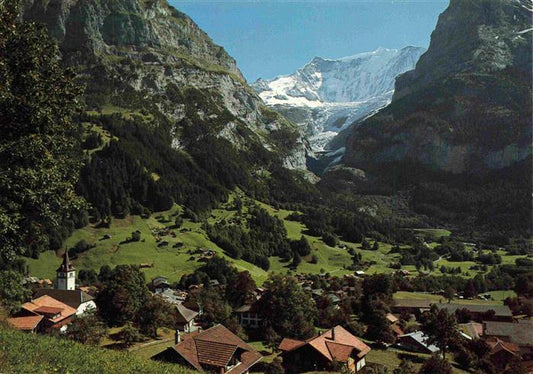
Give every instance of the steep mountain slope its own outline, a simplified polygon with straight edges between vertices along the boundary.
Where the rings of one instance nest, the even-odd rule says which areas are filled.
[[[367,171],[367,180],[377,177],[380,182],[388,182],[396,187],[416,184],[413,203],[422,212],[453,220],[459,219],[474,223],[490,223],[507,229],[530,228],[531,130],[532,29],[531,24],[532,9],[530,1],[478,0],[452,0],[448,9],[440,16],[428,50],[420,59],[415,69],[399,77],[396,82],[395,93],[391,104],[356,128],[347,144],[345,165]]]
[[[280,173],[295,182],[299,176],[282,171],[283,166],[292,169],[305,169],[306,145],[297,127],[266,107],[246,83],[232,58],[218,46],[186,15],[171,7],[163,0],[56,0],[44,1],[25,0],[24,19],[44,23],[53,37],[58,41],[64,63],[74,69],[81,83],[86,85],[85,96],[88,111],[80,117],[88,133],[87,138],[96,138],[96,149],[89,146],[91,157],[82,173],[80,191],[98,211],[96,216],[123,215],[133,211],[169,209],[173,201],[182,203],[197,211],[205,211],[227,196],[227,190],[237,186],[266,199],[272,193],[269,184]]]
[[[389,103],[393,93],[395,77],[413,68],[417,60],[425,50],[417,47],[407,47],[400,50],[379,48],[375,51],[338,59],[325,59],[317,57],[294,74],[269,80],[259,80],[252,85],[266,103],[279,112],[285,115],[303,128],[309,137],[314,150],[319,151],[331,149],[329,143],[336,134],[357,120],[366,116]]]

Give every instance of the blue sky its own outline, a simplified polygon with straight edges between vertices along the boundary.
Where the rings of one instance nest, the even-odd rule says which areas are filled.
[[[168,0],[172,5],[189,15],[216,43],[223,46],[237,61],[239,67],[249,82],[254,82],[258,77],[268,78],[291,73],[304,65],[316,56],[328,58],[342,57],[373,50],[379,47],[392,48],[400,48],[410,45],[427,47],[439,14],[447,7],[449,0],[295,0],[288,1],[280,0]]]

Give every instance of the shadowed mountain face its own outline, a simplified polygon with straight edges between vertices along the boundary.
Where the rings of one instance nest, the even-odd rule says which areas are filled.
[[[449,7],[440,17],[428,50],[420,59],[415,69],[400,76],[396,82],[395,93],[391,104],[355,130],[348,144],[345,163],[363,169],[374,169],[381,164],[407,161],[432,170],[460,174],[484,174],[494,170],[508,167],[527,158],[531,153],[531,44],[532,40],[531,19],[532,13],[527,1],[479,0],[452,0]]]
[[[228,190],[238,188],[266,199],[274,190],[268,186],[279,181],[276,175],[283,174],[285,179],[279,185],[291,185],[290,180],[300,180],[299,174],[285,169],[305,170],[307,146],[298,128],[279,114],[267,108],[259,97],[247,84],[232,58],[209,38],[189,17],[172,7],[164,0],[55,0],[43,1],[25,0],[23,19],[43,23],[58,42],[63,64],[73,69],[79,82],[86,87],[83,98],[87,109],[80,117],[85,131],[84,139],[97,140],[87,146],[90,156],[80,178],[79,192],[92,203],[96,216],[124,215],[133,212],[137,214],[145,208],[153,211],[168,209],[175,201],[197,212],[205,212],[227,197]]]
[[[412,206],[417,212],[470,228],[483,226],[505,230],[530,231],[532,123],[531,89],[532,73],[532,7],[530,1],[484,0],[452,0],[447,10],[442,14],[432,35],[429,49],[420,59],[415,69],[400,76],[396,79],[395,91],[391,104],[366,120],[351,133],[342,166],[331,171],[326,182],[330,187],[343,180],[356,185],[358,191],[389,193],[400,190],[409,191]]]

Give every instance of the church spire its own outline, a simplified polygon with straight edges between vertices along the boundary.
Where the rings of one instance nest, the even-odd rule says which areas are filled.
[[[68,250],[65,250],[65,252],[63,256],[63,261],[61,265],[57,270],[59,272],[69,272],[74,270],[75,269],[73,265],[71,264],[69,259]]]

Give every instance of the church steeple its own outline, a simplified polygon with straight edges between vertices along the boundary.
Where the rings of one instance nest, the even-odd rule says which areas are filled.
[[[74,266],[70,262],[68,252],[66,249],[63,258],[63,262],[57,270],[57,289],[68,290],[75,290],[75,270]]]

